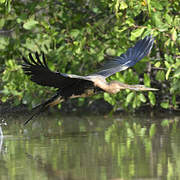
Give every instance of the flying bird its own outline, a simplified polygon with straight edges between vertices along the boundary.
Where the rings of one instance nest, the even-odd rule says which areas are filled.
[[[55,95],[41,104],[35,107],[35,109],[39,109],[23,124],[27,124],[34,116],[39,114],[43,111],[50,106],[53,106],[62,102],[70,98],[86,97],[91,96],[97,93],[106,92],[112,94],[118,93],[120,90],[127,89],[138,91],[153,91],[158,89],[146,87],[143,85],[130,85],[126,84],[116,81],[107,82],[106,78],[116,73],[124,70],[135,65],[139,61],[147,55],[149,54],[153,46],[154,39],[151,35],[144,38],[144,39],[140,40],[132,47],[128,49],[125,53],[120,56],[114,58],[114,59],[110,60],[104,65],[100,71],[86,76],[82,76],[71,74],[67,74],[58,72],[54,72],[50,70],[47,64],[44,53],[42,53],[42,59],[36,51],[34,58],[30,52],[29,59],[23,57],[24,64],[22,66],[23,70],[26,75],[30,76],[31,81],[43,86],[47,86],[57,88]]]

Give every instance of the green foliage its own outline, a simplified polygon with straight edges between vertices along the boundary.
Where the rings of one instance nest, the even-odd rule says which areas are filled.
[[[106,1],[102,0],[98,1],[94,1],[80,0],[75,2],[71,0],[67,1],[63,0],[59,1],[22,1],[0,0],[0,72],[2,72],[0,79],[0,83],[1,101],[5,102],[11,99],[17,104],[21,103],[25,103],[33,105],[41,99],[48,96],[52,89],[41,87],[31,82],[24,75],[20,66],[22,64],[21,55],[27,56],[29,52],[44,51],[48,59],[48,64],[52,70],[57,70],[63,73],[72,73],[86,75],[95,71],[106,55],[114,56],[118,56],[124,52],[135,43],[138,39],[152,33],[155,38],[155,45],[150,56],[144,59],[133,68],[117,74],[110,78],[110,80],[118,80],[125,83],[134,84],[140,83],[150,87],[160,88],[159,92],[137,93],[127,90],[115,95],[104,94],[104,98],[116,108],[121,106],[127,109],[132,108],[138,108],[144,104],[159,105],[163,108],[179,109],[180,91],[180,62],[178,57],[180,56],[178,48],[180,44],[179,32],[180,20],[178,12],[179,4],[177,0],[171,2],[167,0],[161,1],[150,0],[146,1],[128,1],[124,0]],[[84,101],[80,100],[81,106]],[[144,77],[144,82],[141,78]]]

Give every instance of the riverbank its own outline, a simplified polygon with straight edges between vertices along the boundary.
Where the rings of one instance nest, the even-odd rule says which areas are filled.
[[[86,105],[82,106],[78,105],[79,104],[75,101],[69,101],[63,102],[60,109],[56,106],[52,108],[47,109],[44,113],[48,113],[49,114],[59,112],[64,115],[74,114],[78,115],[79,114],[106,115],[110,115],[113,111],[113,114],[120,114],[118,113],[125,114],[139,114],[137,115],[153,113],[153,115],[158,114],[156,115],[162,114],[163,116],[163,113],[171,115],[172,114],[179,114],[180,116],[180,111],[161,109],[163,108],[155,108],[148,106],[144,106],[138,109],[132,111],[124,110],[123,108],[119,108],[114,111],[113,110],[113,106],[111,105],[103,99],[97,99],[99,100],[91,101],[87,102]],[[6,103],[0,103],[0,117],[6,116],[9,115],[19,115],[23,114],[28,116],[29,115],[34,111],[31,108],[26,105],[20,104],[22,105],[15,106],[10,102]]]

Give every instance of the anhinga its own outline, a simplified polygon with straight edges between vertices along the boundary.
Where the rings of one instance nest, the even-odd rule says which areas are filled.
[[[152,91],[157,89],[146,87],[143,85],[131,85],[125,84],[115,81],[107,82],[106,78],[116,73],[124,70],[134,65],[140,60],[147,55],[148,55],[153,45],[154,39],[150,36],[146,36],[143,40],[139,40],[134,47],[128,49],[125,53],[118,57],[116,57],[105,64],[103,68],[99,72],[86,76],[81,76],[77,75],[60,73],[51,71],[48,67],[45,58],[44,54],[42,54],[42,61],[36,51],[35,56],[35,60],[30,53],[29,56],[29,60],[23,57],[25,64],[23,64],[23,69],[26,75],[29,75],[31,80],[39,85],[53,87],[58,88],[56,94],[51,98],[36,107],[38,107],[38,111],[29,118],[25,123],[26,124],[36,115],[37,115],[49,106],[53,106],[69,98],[86,97],[101,92],[106,92],[114,94],[124,89],[128,89],[138,91],[148,91],[148,90]]]

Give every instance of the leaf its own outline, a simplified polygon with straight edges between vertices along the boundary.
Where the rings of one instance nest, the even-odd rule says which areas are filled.
[[[171,66],[166,73],[166,80],[168,80],[171,70]]]
[[[169,25],[167,24],[159,24],[158,26],[158,30],[161,32],[167,31],[169,27]]]
[[[171,37],[173,41],[176,41],[177,37],[177,33],[174,27],[171,31]]]
[[[4,26],[5,22],[5,19],[1,18],[3,19],[0,19],[0,29]]]
[[[153,92],[148,92],[148,97],[150,101],[151,105],[153,105],[153,107],[156,103],[156,98]]]
[[[100,10],[96,7],[91,10],[95,13],[98,13],[99,11]]]
[[[107,54],[111,56],[115,56],[116,53],[115,49],[110,48],[109,47],[106,51]]]
[[[134,41],[135,39],[141,35],[144,31],[145,27],[144,27],[137,29],[131,32],[131,35],[130,40]]]
[[[157,72],[155,79],[160,82],[164,81],[165,79],[165,72],[161,70]]]
[[[152,16],[152,20],[153,24],[157,27],[162,24],[161,17],[161,15],[158,11],[157,13],[153,13]]]
[[[11,0],[7,0],[6,3],[6,9],[7,13],[10,13],[11,9]]]
[[[166,67],[169,68],[171,67],[169,66],[171,66],[169,62],[166,61],[164,62]]]
[[[159,61],[153,65],[158,68],[162,65],[161,64]]]
[[[5,37],[0,37],[0,50],[4,49],[8,46],[9,42],[9,39]]]
[[[167,38],[167,40],[164,44],[165,46],[169,46],[169,45],[171,41],[170,37],[168,40]]]
[[[128,94],[126,98],[126,103],[129,104],[132,100],[135,94],[133,93],[135,92],[132,92]]]
[[[73,38],[77,38],[77,37],[80,33],[81,32],[77,29],[72,29],[74,30],[71,30],[70,34]]]
[[[163,18],[161,17],[163,17],[161,13],[159,12],[155,12],[157,13],[152,14],[152,20],[153,24],[157,27],[160,32],[163,32],[168,30],[169,26],[168,24],[163,23]]]
[[[167,109],[169,108],[169,102],[162,102],[160,105],[162,108]]]
[[[173,77],[180,78],[180,68],[178,68],[175,72],[173,76]]]
[[[5,2],[6,0],[0,0],[0,4],[6,3]]]
[[[172,19],[170,15],[169,14],[165,14],[165,18],[167,22],[167,23],[171,25],[172,21]]]
[[[149,75],[145,73],[144,76],[144,82],[145,86],[150,87],[150,79]]]
[[[115,103],[115,101],[113,101],[113,99],[108,93],[104,93],[104,97],[105,101],[106,101],[112,105],[116,104]]]
[[[120,6],[119,10],[120,9],[123,10],[127,8],[129,6],[123,1],[121,1]]]
[[[142,93],[138,95],[138,96],[140,100],[140,101],[145,103],[146,102],[146,98],[145,97]]]
[[[26,23],[23,24],[23,28],[27,30],[30,30],[35,27],[35,25],[39,24],[37,23],[39,22],[33,19],[29,19]]]
[[[148,8],[149,16],[151,16],[151,0],[147,0],[147,4]]]
[[[133,102],[133,107],[134,109],[140,106],[141,102],[138,98],[139,97],[135,96]]]

